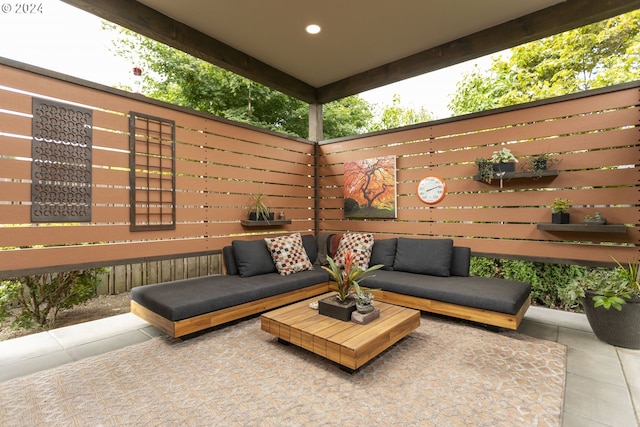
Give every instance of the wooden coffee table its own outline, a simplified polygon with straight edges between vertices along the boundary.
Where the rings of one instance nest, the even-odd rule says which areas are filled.
[[[274,310],[261,316],[261,329],[277,337],[282,341],[296,345],[335,362],[343,369],[352,373],[376,356],[420,326],[420,311],[380,302],[375,303],[376,308],[380,309],[380,317],[365,325],[342,321],[318,314],[318,310],[310,308],[309,304],[330,295],[326,294]]]

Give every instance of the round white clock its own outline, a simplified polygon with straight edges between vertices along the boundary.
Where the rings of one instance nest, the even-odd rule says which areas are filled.
[[[421,201],[428,204],[435,204],[441,201],[446,196],[446,186],[445,182],[442,178],[435,176],[427,176],[418,182],[417,194]]]

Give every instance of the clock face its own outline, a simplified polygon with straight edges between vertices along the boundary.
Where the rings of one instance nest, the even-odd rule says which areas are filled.
[[[417,192],[419,197],[424,203],[433,204],[440,202],[446,196],[446,185],[443,179],[435,176],[428,176],[419,181]]]

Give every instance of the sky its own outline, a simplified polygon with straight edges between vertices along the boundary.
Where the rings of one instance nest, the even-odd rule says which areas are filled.
[[[56,0],[43,0],[31,4],[42,7],[27,11],[15,8],[19,3],[7,2],[0,5],[0,56],[109,86],[120,84],[134,86],[132,70],[134,65],[110,52],[112,32],[102,30],[100,18]],[[394,94],[399,95],[403,107],[417,110],[424,107],[438,119],[450,117],[447,106],[455,89],[456,83],[477,64],[483,70],[489,68],[491,61],[490,56],[457,65],[359,94],[367,101],[380,107],[391,105]]]

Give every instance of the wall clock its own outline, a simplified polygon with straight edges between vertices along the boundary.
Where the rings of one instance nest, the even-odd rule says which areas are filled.
[[[421,201],[428,204],[435,204],[441,201],[446,196],[446,185],[443,179],[435,176],[425,176],[418,184],[417,194]]]

